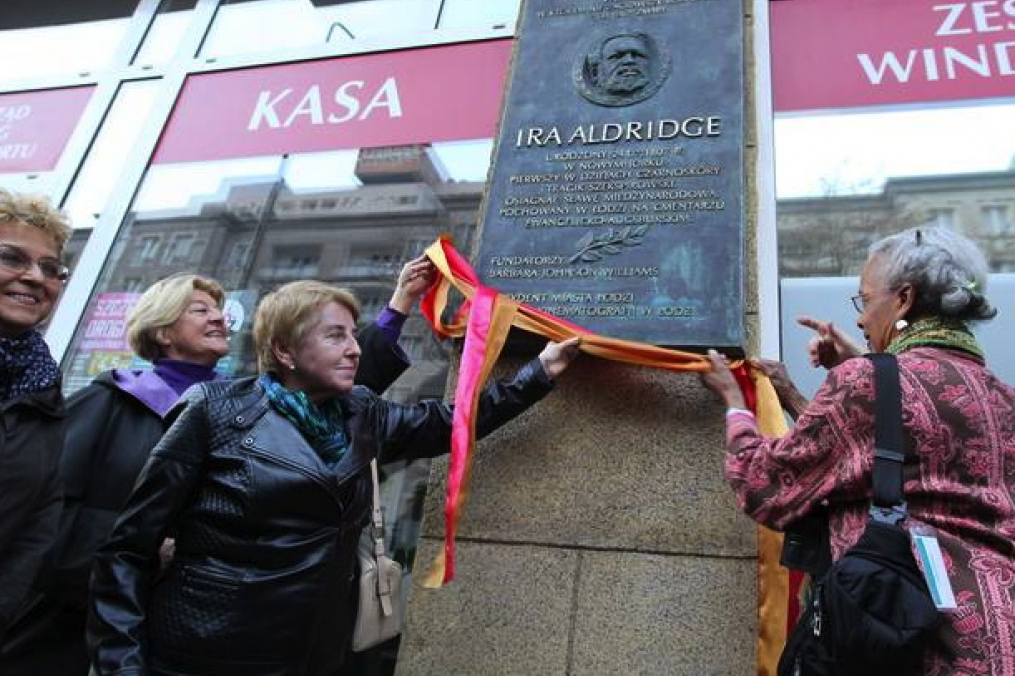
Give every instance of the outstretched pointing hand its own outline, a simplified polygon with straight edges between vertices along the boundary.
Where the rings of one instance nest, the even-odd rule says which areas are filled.
[[[830,369],[853,357],[861,355],[866,351],[852,339],[837,328],[832,323],[804,316],[797,318],[797,323],[816,332],[807,345],[811,365],[815,367],[821,366]]]

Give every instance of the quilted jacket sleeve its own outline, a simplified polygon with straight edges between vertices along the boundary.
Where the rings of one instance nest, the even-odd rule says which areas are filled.
[[[87,632],[90,653],[99,676],[139,676],[149,673],[146,663],[145,611],[154,577],[159,568],[159,547],[176,518],[200,482],[210,433],[207,405],[203,388],[192,388],[170,414],[174,421],[149,458],[119,519],[110,538],[97,554],[92,571],[90,609]]]
[[[404,458],[435,457],[450,451],[450,447],[453,407],[443,401],[431,399],[407,406],[384,401],[379,410],[381,457],[382,463]],[[476,425],[476,437],[481,438],[516,417],[551,391],[554,382],[547,376],[537,358],[522,366],[512,379],[494,381],[486,387],[480,396]]]

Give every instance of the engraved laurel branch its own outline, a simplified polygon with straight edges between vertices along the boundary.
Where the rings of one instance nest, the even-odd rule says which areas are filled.
[[[612,227],[598,235],[590,231],[575,244],[579,251],[569,259],[569,263],[583,262],[588,263],[600,261],[607,255],[619,254],[625,248],[633,247],[642,244],[648,226],[644,225],[633,227],[629,226],[615,231]]]

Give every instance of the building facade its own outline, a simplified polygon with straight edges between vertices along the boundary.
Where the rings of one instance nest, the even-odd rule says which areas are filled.
[[[888,178],[876,193],[839,195],[778,200],[777,207],[780,276],[785,278],[859,276],[869,246],[876,240],[910,227],[923,226],[941,226],[959,230],[976,240],[987,256],[992,273],[1015,273],[1015,162],[1013,168],[1003,171]]]
[[[521,0],[104,0],[50,3],[7,0],[0,16],[0,186],[46,194],[67,210],[77,228],[67,254],[74,273],[46,334],[72,392],[108,368],[137,364],[122,336],[129,305],[154,281],[174,272],[191,271],[217,278],[228,292],[233,351],[219,366],[229,376],[254,372],[249,323],[258,299],[281,283],[308,276],[351,287],[361,299],[368,318],[389,298],[399,266],[441,235],[450,234],[461,252],[471,252]],[[942,11],[930,0],[802,0],[766,2],[745,2],[758,27],[755,147],[760,155],[755,219],[774,218],[779,237],[759,243],[763,288],[778,278],[857,275],[871,241],[913,225],[938,224],[959,229],[981,242],[995,272],[1015,272],[1015,184],[1011,41],[1015,23],[1010,2],[956,3],[981,7],[942,33]],[[402,341],[415,365],[388,393],[400,402],[444,394],[454,350],[415,315],[405,327]],[[384,492],[389,514],[397,514],[392,543],[406,567],[413,565],[429,464],[390,469]],[[778,357],[778,293],[759,293],[761,325],[759,342],[766,357]],[[869,26],[888,22],[894,30],[871,41]],[[387,673],[394,669],[396,644],[381,659]]]

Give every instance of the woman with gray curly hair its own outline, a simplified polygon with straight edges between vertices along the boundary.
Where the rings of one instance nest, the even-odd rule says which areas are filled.
[[[859,293],[851,298],[859,314],[857,322],[871,351],[896,354],[900,374],[906,455],[902,469],[908,510],[907,529],[929,529],[938,539],[957,607],[944,618],[923,660],[922,675],[966,674],[1005,676],[1015,673],[1015,540],[1015,390],[992,374],[968,322],[991,319],[997,312],[984,295],[988,265],[976,245],[963,235],[944,228],[910,229],[872,244],[861,276]],[[813,400],[806,405],[790,431],[779,439],[764,438],[722,356],[711,351],[712,371],[702,376],[704,384],[722,397],[728,407],[725,472],[742,508],[757,522],[780,531],[823,508],[827,510],[833,560],[838,558],[858,540],[866,525],[871,489],[875,417],[874,366],[869,359],[855,359],[863,349],[820,324],[816,360],[832,369]]]

